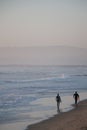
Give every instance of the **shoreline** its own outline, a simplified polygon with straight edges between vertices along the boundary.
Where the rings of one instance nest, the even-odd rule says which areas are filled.
[[[44,107],[44,106],[48,106],[48,102],[49,104],[49,108],[52,108],[50,109],[46,109],[46,112],[43,108],[44,111],[40,111],[40,110],[33,113],[27,113],[28,115],[26,116],[31,115],[32,118],[33,116],[32,120],[33,119],[31,123],[31,120],[26,120],[22,121],[21,119],[21,121],[9,122],[1,124],[0,125],[0,130],[6,130],[4,129],[9,130],[26,130],[26,128],[29,128],[29,129],[29,130],[33,130],[34,129],[30,129],[30,128],[30,126],[34,126],[35,125],[46,121],[49,122],[49,120],[53,119],[54,120],[56,118],[60,117],[61,114],[62,116],[62,114],[70,112],[74,110],[74,101],[71,95],[66,96],[62,97],[62,103],[60,105],[60,113],[57,112],[56,102],[54,97],[50,98],[52,99],[47,98],[39,99],[35,101],[32,102],[33,105],[39,104]],[[83,102],[86,98],[87,100],[87,92],[82,92],[84,93],[79,93],[80,95],[80,102]],[[41,117],[39,121],[37,117],[36,119],[37,116]],[[54,127],[52,130],[62,130],[60,129],[54,129]],[[37,127],[37,129],[35,128],[34,130],[39,130]],[[44,130],[46,128],[42,129],[42,127],[40,130]],[[48,129],[45,130],[51,130],[50,128]]]
[[[67,112],[61,112],[60,114],[54,115],[55,116],[48,119],[42,121],[38,123],[30,125],[27,126],[25,130],[87,130],[87,121],[86,117],[87,113],[87,99],[84,100],[79,102],[78,105],[78,106],[71,110]]]

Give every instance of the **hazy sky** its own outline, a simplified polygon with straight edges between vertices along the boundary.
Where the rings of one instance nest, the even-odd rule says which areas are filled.
[[[41,45],[39,46],[48,45],[65,45],[82,47],[87,48],[87,0],[0,0],[0,46],[34,46]]]

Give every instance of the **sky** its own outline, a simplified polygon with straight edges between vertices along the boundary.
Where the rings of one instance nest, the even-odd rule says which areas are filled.
[[[56,45],[73,46],[84,48],[87,48],[87,0],[0,0],[0,47],[5,46],[15,47],[16,46],[52,46]]]

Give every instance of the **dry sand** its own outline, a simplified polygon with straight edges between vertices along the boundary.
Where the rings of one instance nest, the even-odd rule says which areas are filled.
[[[26,130],[87,130],[87,100],[83,100],[85,101],[81,101],[75,109],[68,112],[62,113],[59,114],[54,117],[53,117],[49,119],[33,125],[28,126]]]

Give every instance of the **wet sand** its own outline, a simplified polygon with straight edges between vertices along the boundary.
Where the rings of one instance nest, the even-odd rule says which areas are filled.
[[[87,130],[87,100],[85,100],[80,102],[79,102],[78,106],[74,109],[68,112],[61,113],[51,118],[36,124],[30,125],[25,129],[28,130]]]

